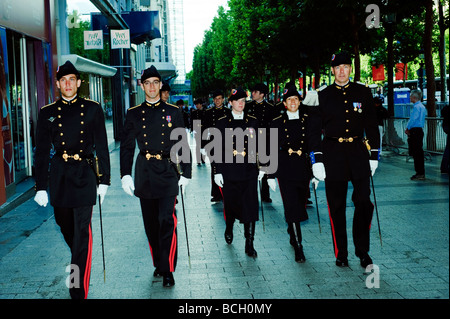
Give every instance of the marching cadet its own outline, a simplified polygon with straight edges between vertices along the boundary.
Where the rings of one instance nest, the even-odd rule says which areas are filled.
[[[217,185],[222,188],[224,201],[224,213],[226,224],[225,239],[228,244],[231,244],[233,239],[233,226],[236,218],[244,224],[245,246],[245,251],[248,256],[253,257],[257,257],[257,253],[253,245],[255,230],[255,224],[259,219],[259,210],[257,188],[257,180],[262,178],[264,173],[258,171],[257,156],[257,147],[258,122],[256,118],[243,112],[245,105],[247,94],[241,87],[233,90],[228,100],[232,107],[231,112],[218,120],[216,127],[220,130],[222,138],[222,160],[213,163],[214,180]],[[239,133],[240,129],[242,134]]]
[[[360,258],[360,263],[363,268],[373,263],[368,253],[370,244],[370,228],[374,206],[370,200],[370,176],[374,174],[378,164],[378,148],[380,141],[377,123],[377,117],[370,90],[363,85],[349,82],[352,61],[348,52],[341,52],[332,56],[331,65],[331,70],[335,78],[334,83],[319,92],[313,91],[308,93],[303,103],[307,105],[317,105],[311,107],[308,129],[308,144],[310,148],[313,174],[318,180],[325,181],[325,187],[331,222],[336,265],[341,266],[348,266],[348,258],[346,224],[346,199],[349,180],[353,183],[353,191],[352,200],[355,207],[353,222],[353,238],[356,256]],[[322,131],[324,136],[322,141]]]
[[[311,165],[309,161],[306,136],[307,119],[308,117],[305,105],[300,108],[301,102],[301,97],[295,85],[290,85],[285,90],[283,96],[283,102],[286,108],[287,112],[274,119],[271,124],[271,128],[276,128],[278,132],[278,168],[275,174],[269,174],[268,184],[274,192],[276,188],[276,183],[275,179],[277,177],[284,208],[285,218],[288,225],[288,232],[290,236],[290,244],[294,247],[295,255],[295,261],[300,263],[306,260],[303,250],[300,222],[304,221],[308,219],[306,208],[307,194],[311,177]]]
[[[177,106],[160,101],[161,77],[154,65],[144,70],[141,76],[141,88],[145,91],[146,100],[141,104],[128,109],[121,139],[120,156],[120,168],[122,187],[127,194],[137,196],[140,200],[144,226],[149,243],[155,269],[154,273],[155,277],[163,276],[163,287],[169,287],[175,284],[173,273],[176,267],[177,257],[177,220],[175,206],[179,185],[184,190],[191,176],[191,163],[190,152],[182,115]],[[171,132],[176,128],[180,128],[178,137],[181,135],[182,153],[176,152],[173,146],[179,141],[170,139]],[[135,180],[134,183],[131,174],[133,163],[136,141],[138,145],[139,151],[135,165]],[[177,161],[180,167],[182,171],[177,171]],[[177,160],[177,154],[182,158]]]
[[[197,165],[200,166],[205,163],[205,162],[200,152],[200,150],[204,148],[206,140],[202,139],[202,135],[204,131],[204,118],[205,110],[203,107],[203,103],[201,99],[197,99],[194,101],[195,109],[191,110],[190,124],[190,128],[194,135],[196,142],[196,151]]]
[[[216,127],[216,122],[217,124],[218,119],[230,114],[230,109],[224,106],[224,94],[222,90],[217,90],[213,92],[213,98],[214,106],[206,110],[204,115],[204,126],[206,130],[212,127]],[[214,173],[211,169],[211,202],[218,202],[222,200],[222,195],[219,188],[214,181]],[[203,148],[202,154],[205,153]],[[213,155],[212,153],[207,155]]]
[[[270,123],[273,118],[274,113],[274,109],[273,105],[266,101],[265,98],[269,92],[268,87],[263,83],[257,83],[251,90],[252,101],[248,102],[245,108],[245,112],[257,118],[258,122],[259,128],[265,128],[267,133]],[[265,175],[261,181],[261,187],[260,191],[261,199],[264,202],[271,203],[272,201],[270,197],[269,187],[267,181],[267,175]]]
[[[97,102],[79,97],[77,93],[81,83],[80,74],[71,62],[67,62],[58,68],[56,84],[61,94],[61,98],[51,104],[41,107],[37,127],[35,162],[36,195],[34,199],[40,206],[46,206],[48,202],[47,186],[49,186],[50,203],[54,209],[55,220],[60,228],[65,240],[71,251],[71,270],[73,274],[79,273],[79,287],[75,284],[68,288],[72,299],[86,299],[88,295],[91,266],[92,240],[91,220],[93,207],[96,203],[97,194],[103,202],[110,182],[110,163],[103,109]],[[56,153],[50,159],[50,151],[53,147]]]

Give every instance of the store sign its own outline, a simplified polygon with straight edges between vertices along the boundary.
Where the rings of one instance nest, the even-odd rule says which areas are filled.
[[[102,30],[99,30],[95,31],[84,31],[84,48],[85,50],[94,49],[103,49],[103,34]]]
[[[130,34],[129,29],[125,29],[127,30],[110,30],[111,32],[111,49],[117,49],[121,48],[128,49],[132,46],[129,45],[131,44],[130,39]]]

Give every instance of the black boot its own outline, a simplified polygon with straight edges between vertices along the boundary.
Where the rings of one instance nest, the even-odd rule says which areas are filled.
[[[257,253],[253,246],[254,237],[255,231],[255,222],[251,222],[249,223],[245,223],[244,226],[244,234],[246,239],[245,246],[245,252],[248,256],[253,257],[257,257]]]
[[[233,227],[235,219],[228,217],[226,221],[226,227],[224,237],[225,235],[225,239],[227,243],[227,244],[231,244],[233,240]]]
[[[301,263],[305,262],[306,260],[305,256],[303,252],[303,248],[301,243],[302,241],[302,236],[301,231],[300,222],[295,222],[297,223],[292,223],[288,224],[288,232],[290,235],[290,244],[294,247],[295,257],[295,261]]]

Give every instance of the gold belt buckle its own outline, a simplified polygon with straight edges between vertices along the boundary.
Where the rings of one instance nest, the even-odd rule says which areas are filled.
[[[158,160],[161,160],[162,158],[163,157],[159,154],[153,155],[149,153],[145,153],[147,154],[145,156],[148,161],[150,158],[154,158]]]
[[[80,156],[78,155],[80,154],[69,155],[66,153],[65,152],[62,156],[63,160],[67,162],[69,158],[71,158],[77,161],[81,161],[82,160]]]
[[[294,153],[295,153],[299,156],[301,156],[302,152],[301,150],[295,151],[291,149],[293,148],[289,148],[288,151],[289,155],[290,155]]]
[[[239,155],[244,156],[246,155],[246,152],[245,151],[239,152],[237,150],[233,150],[233,155],[235,156],[239,154]]]
[[[354,141],[353,137],[345,138],[340,137],[339,140],[338,138],[339,143],[346,142],[350,142],[350,143]]]

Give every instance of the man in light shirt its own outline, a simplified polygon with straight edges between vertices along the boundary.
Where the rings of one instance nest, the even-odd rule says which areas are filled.
[[[413,157],[414,161],[414,166],[416,174],[411,177],[411,180],[425,180],[425,174],[424,162],[423,141],[424,135],[423,128],[425,123],[426,109],[421,102],[422,95],[421,91],[417,90],[412,90],[410,96],[410,100],[413,104],[413,108],[411,112],[410,120],[408,122],[405,132],[408,136],[409,154]]]

